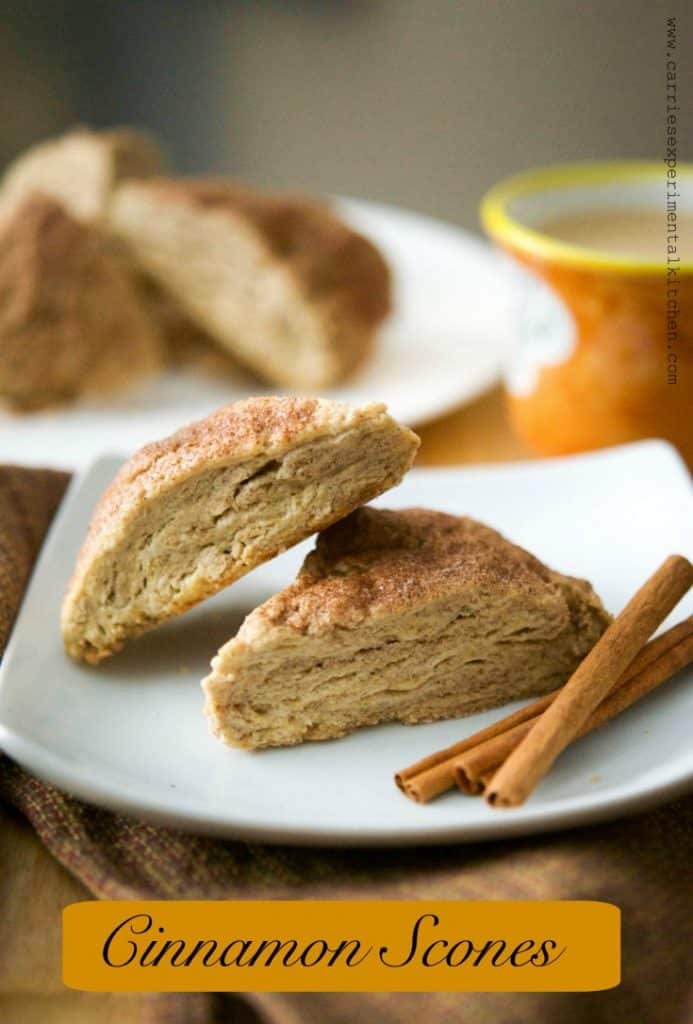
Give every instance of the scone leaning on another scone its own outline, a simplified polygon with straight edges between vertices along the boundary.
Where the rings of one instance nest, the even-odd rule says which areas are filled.
[[[160,334],[148,314],[133,276],[117,257],[97,227],[76,219],[56,200],[36,193],[0,215],[0,402],[20,412],[68,402],[83,395],[113,393],[162,368],[164,355]]]
[[[344,378],[369,355],[377,327],[390,310],[390,276],[387,264],[373,245],[342,222],[328,207],[307,198],[270,195],[231,182],[155,180],[129,183],[116,190],[109,212],[110,229],[126,246],[134,262],[175,298],[190,318],[249,369],[273,385],[306,389],[327,387]]]
[[[120,183],[131,178],[145,178],[162,171],[165,160],[156,142],[148,135],[126,128],[99,132],[79,127],[59,137],[37,144],[15,160],[6,171],[0,183],[0,211],[17,204],[37,192],[58,199],[74,216],[90,221],[103,219],[113,189]]]
[[[394,721],[412,724],[465,715],[524,697],[542,694],[562,685],[611,621],[589,583],[553,571],[492,529],[470,519],[422,509],[391,511],[361,508],[322,534],[295,582],[248,616],[236,636],[220,649],[204,682],[207,718],[215,735],[229,745],[255,749],[339,737],[361,726]]]
[[[122,467],[97,507],[63,606],[62,629],[66,650],[73,658],[95,663],[118,650],[128,639],[180,613],[312,533],[332,523],[400,481],[412,462],[419,443],[415,434],[395,422],[380,404],[359,408],[321,399],[265,397],[239,401],[155,444],[147,445]]]

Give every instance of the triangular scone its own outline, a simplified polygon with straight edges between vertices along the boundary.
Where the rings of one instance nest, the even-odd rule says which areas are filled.
[[[123,241],[135,262],[177,300],[189,316],[242,363],[265,380],[287,388],[315,389],[335,384],[359,364],[370,350],[375,330],[390,309],[390,274],[384,259],[370,242],[350,228],[325,206],[306,198],[264,194],[233,182],[156,180],[128,183],[117,190],[109,210],[110,229]]]
[[[215,735],[229,745],[258,748],[339,737],[361,726],[394,721],[412,724],[465,715],[521,698],[544,693],[564,682],[611,621],[589,583],[553,571],[493,530],[473,520],[422,509],[391,511],[361,508],[319,536],[316,550],[308,556],[296,582],[249,614],[235,638],[221,648],[204,683],[207,718]]]
[[[105,218],[107,207],[115,187],[127,180],[147,178],[163,172],[165,160],[155,141],[148,135],[126,128],[98,131],[80,128],[33,146],[12,163],[0,182],[0,218],[7,217],[37,193],[60,203],[68,214],[88,224],[97,224],[105,230],[107,226]],[[133,284],[140,290],[140,300],[166,347],[167,364],[211,363],[214,356],[223,367],[223,351],[217,356],[218,347],[188,320],[172,296],[162,296],[149,279],[143,276],[128,257]],[[111,236],[112,249],[118,249],[123,257],[122,246]]]
[[[0,402],[20,411],[67,402],[85,394],[114,392],[162,368],[163,348],[160,333],[148,314],[136,282],[96,227],[75,219],[58,201],[36,193],[0,216]]]
[[[164,160],[158,146],[149,136],[127,128],[99,132],[86,129],[76,129],[56,138],[35,145],[11,164],[0,182],[0,210],[17,204],[33,193],[40,192],[61,201],[74,216],[90,221],[102,219],[113,190],[119,183],[131,178],[145,178],[162,171]]]
[[[94,663],[115,652],[128,639],[180,613],[271,558],[399,482],[411,464],[419,443],[415,434],[395,422],[380,404],[357,408],[333,401],[304,398],[259,397],[237,402],[159,442],[144,447],[120,471],[98,504],[63,606],[62,625],[65,648],[72,657]]]

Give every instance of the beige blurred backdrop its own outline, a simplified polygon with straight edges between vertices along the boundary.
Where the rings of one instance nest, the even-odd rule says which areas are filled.
[[[80,121],[99,126],[130,121],[160,133],[182,171],[230,173],[272,186],[360,195],[395,202],[476,228],[478,199],[490,184],[509,173],[537,164],[585,158],[656,157],[663,156],[666,18],[679,18],[679,90],[690,101],[693,82],[693,4],[637,0],[355,0],[224,2],[220,0],[124,0],[107,3],[56,0],[43,6],[0,0],[4,29],[0,46],[0,92],[3,124],[0,157],[5,162],[32,140]],[[681,115],[683,151],[693,138],[692,103]]]

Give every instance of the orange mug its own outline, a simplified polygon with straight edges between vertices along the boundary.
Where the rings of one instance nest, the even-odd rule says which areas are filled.
[[[693,164],[670,168],[664,163],[579,163],[524,173],[495,186],[482,201],[481,220],[486,231],[513,259],[516,281],[515,326],[520,338],[505,375],[510,417],[519,435],[538,453],[548,455],[576,452],[651,437],[665,438],[675,444],[693,468],[693,262],[685,257],[680,230],[693,219]]]

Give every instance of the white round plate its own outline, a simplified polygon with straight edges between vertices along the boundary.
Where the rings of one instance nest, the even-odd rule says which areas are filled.
[[[494,811],[481,800],[452,793],[426,807],[411,803],[394,787],[395,770],[472,733],[510,711],[516,705],[463,719],[413,727],[393,725],[364,729],[344,739],[258,753],[226,749],[207,731],[199,682],[218,646],[234,634],[245,613],[291,580],[308,546],[304,544],[254,571],[221,594],[164,627],[132,643],[127,650],[97,668],[79,667],[64,656],[57,624],[62,596],[95,501],[115,470],[117,461],[104,458],[73,484],[46,543],[0,670],[0,747],[39,776],[95,804],[196,831],[235,837],[317,845],[413,844],[488,839],[574,825],[638,810],[682,792],[693,780],[690,726],[693,714],[693,677],[686,672],[566,752],[523,808]],[[670,552],[691,550],[691,496],[687,472],[671,448],[660,442],[647,442],[596,454],[509,467],[412,471],[401,485],[378,501],[387,507],[425,504],[452,512],[467,513],[493,525],[556,568],[591,579],[607,606],[616,613]],[[693,612],[691,596],[670,616],[670,624]]]
[[[394,312],[382,328],[373,358],[345,385],[323,393],[330,397],[359,404],[371,401],[385,401],[395,419],[414,427],[473,399],[497,381],[509,340],[505,310],[507,277],[497,256],[478,237],[436,220],[390,206],[358,200],[337,199],[336,204],[346,220],[381,247],[392,268],[394,279]],[[219,381],[191,371],[167,374],[118,397],[20,417],[0,414],[0,461],[68,468],[84,468],[105,451],[130,452],[229,402],[256,393],[280,393],[239,373],[238,378]]]

